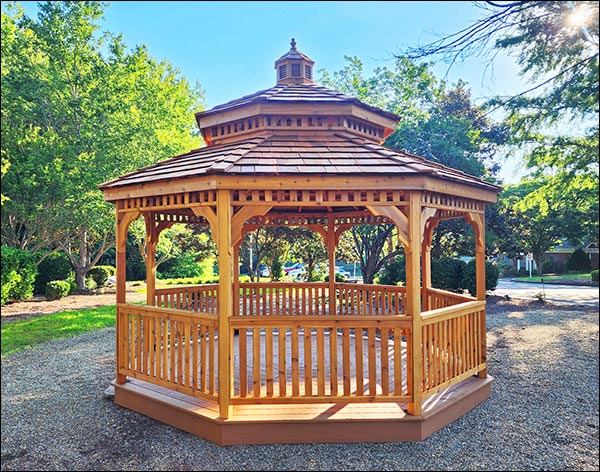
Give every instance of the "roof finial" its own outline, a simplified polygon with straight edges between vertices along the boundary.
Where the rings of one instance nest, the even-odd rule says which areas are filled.
[[[292,38],[291,41],[291,48],[292,50],[296,50],[296,42],[294,38]]]

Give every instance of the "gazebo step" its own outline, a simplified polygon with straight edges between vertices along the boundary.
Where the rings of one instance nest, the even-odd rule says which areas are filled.
[[[231,418],[224,420],[219,418],[218,406],[214,403],[169,390],[159,386],[133,379],[124,384],[115,384],[115,403],[132,410],[196,435],[220,445],[300,443],[387,442],[420,441],[460,417],[490,396],[492,377],[484,378],[472,377],[428,399],[424,404],[422,416],[413,416],[406,413],[402,404],[394,403],[308,404],[242,405],[235,406]]]

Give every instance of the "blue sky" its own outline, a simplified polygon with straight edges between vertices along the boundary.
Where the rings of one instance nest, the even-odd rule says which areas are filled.
[[[431,42],[441,35],[455,32],[466,27],[484,14],[470,2],[405,1],[399,2],[356,1],[312,2],[284,2],[119,1],[110,3],[100,27],[113,33],[121,33],[127,46],[146,45],[153,58],[169,60],[191,83],[198,81],[204,91],[207,108],[275,85],[274,61],[289,50],[291,37],[296,39],[298,48],[316,62],[315,70],[324,69],[331,72],[344,68],[344,55],[357,57],[363,61],[367,75],[377,66],[393,66],[392,55],[405,47]],[[490,69],[483,58],[471,57],[452,67],[446,78],[452,83],[460,78],[469,84],[476,103],[496,94],[506,94],[527,89],[518,76],[518,69],[510,58],[498,55]],[[501,176],[507,182],[515,181],[517,173],[514,162],[506,161]],[[20,2],[30,16],[36,16],[36,2]],[[440,62],[434,69],[439,79],[445,76],[448,66]]]

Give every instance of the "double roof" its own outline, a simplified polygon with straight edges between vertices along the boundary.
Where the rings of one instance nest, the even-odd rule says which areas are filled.
[[[410,176],[426,176],[476,187],[486,191],[498,192],[500,187],[459,171],[399,150],[387,148],[379,144],[394,128],[400,117],[366,104],[355,98],[309,82],[293,83],[278,80],[276,86],[250,94],[196,114],[196,119],[203,134],[209,129],[226,133],[223,140],[140,169],[98,186],[105,191],[135,186],[197,178],[213,178],[217,175],[268,176],[272,177],[293,175],[320,176],[354,176],[359,184],[361,175]],[[292,39],[292,49],[275,63],[277,67],[283,61],[299,59],[302,64],[314,64],[309,58],[297,50]],[[320,127],[315,127],[311,117],[330,117],[337,115],[336,121],[321,120]],[[269,117],[273,113],[286,115],[286,119],[272,123]]]

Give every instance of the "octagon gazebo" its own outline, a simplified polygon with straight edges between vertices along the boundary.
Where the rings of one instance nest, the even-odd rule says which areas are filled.
[[[489,396],[491,379],[486,369],[484,205],[495,202],[499,187],[458,171],[381,145],[395,129],[399,117],[313,83],[314,62],[298,50],[293,39],[290,51],[275,62],[277,85],[195,115],[207,146],[142,169],[101,185],[106,200],[116,204],[117,256],[117,371],[114,383],[115,403],[223,445],[316,442],[367,442],[420,440],[464,414]],[[239,283],[238,251],[244,234],[261,225],[305,226],[322,234],[329,252],[329,282]],[[335,249],[341,233],[356,224],[395,224],[406,253],[406,287],[335,282]],[[217,244],[219,284],[156,289],[155,250],[160,232],[176,223],[207,223]],[[432,232],[440,220],[463,217],[475,230],[477,297],[442,291],[431,286],[430,253]],[[127,231],[131,221],[144,217],[147,241],[147,304],[126,304],[125,275]]]

